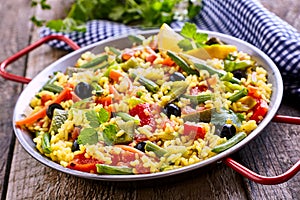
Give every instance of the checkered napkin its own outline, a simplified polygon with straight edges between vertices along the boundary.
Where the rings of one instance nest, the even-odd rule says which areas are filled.
[[[248,42],[259,48],[269,56],[275,63],[278,67],[282,75],[286,94],[296,95],[300,99],[300,33],[294,28],[266,9],[256,0],[203,0],[203,8],[199,14],[192,20],[200,29],[221,32],[239,38]],[[139,29],[117,23],[103,20],[95,20],[87,23],[87,32],[83,33],[78,32],[64,33],[57,33],[47,28],[42,28],[40,34],[42,37],[54,34],[61,34],[66,36],[73,40],[81,47],[100,41],[109,37],[114,36],[131,33],[136,33]],[[63,42],[53,41],[48,44],[54,47],[69,50],[69,47]],[[174,28],[181,28],[184,23],[175,21],[170,26]]]

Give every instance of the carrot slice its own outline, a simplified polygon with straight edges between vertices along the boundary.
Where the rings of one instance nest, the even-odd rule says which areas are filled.
[[[18,121],[16,121],[16,125],[19,126],[27,124],[31,124],[37,121],[37,120],[46,116],[46,111],[48,106],[46,106],[37,112],[25,118]],[[54,103],[58,103],[62,102],[62,101],[70,98],[71,97],[70,92],[71,92],[71,88],[67,87],[62,90],[62,91],[49,105]]]
[[[119,71],[112,69],[111,69],[109,73],[109,77],[115,81],[119,81],[120,77],[124,77],[123,76]]]
[[[130,152],[139,154],[141,156],[145,155],[144,152],[141,151],[133,147],[125,145],[115,145],[113,146],[118,147],[124,150],[125,151],[129,151]]]

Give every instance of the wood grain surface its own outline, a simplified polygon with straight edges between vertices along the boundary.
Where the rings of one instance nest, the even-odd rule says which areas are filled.
[[[22,84],[7,81],[0,77],[1,106],[0,123],[0,146],[2,157],[0,164],[0,183],[1,199],[13,200],[18,199],[156,199],[223,199],[300,199],[300,178],[299,174],[287,182],[279,185],[269,186],[257,184],[244,178],[234,171],[221,163],[216,163],[184,174],[148,181],[126,182],[117,182],[95,181],[79,178],[56,171],[41,164],[30,156],[21,146],[14,136],[11,122],[14,105],[22,88]],[[270,176],[282,173],[300,158],[300,125],[294,125],[271,123],[262,133],[241,150],[234,155],[235,159],[257,172]],[[29,0],[22,1],[2,1],[0,7],[0,41],[1,47],[0,60],[4,59],[28,45],[38,40],[38,29],[30,23],[29,19],[34,13],[38,16],[51,19],[64,15],[64,11],[68,6],[70,1],[49,0],[53,7],[51,11],[43,12],[39,9],[31,9]],[[66,52],[54,49],[45,45],[20,59],[9,67],[9,71],[15,73],[32,77],[56,59],[66,54]],[[296,28],[300,31],[300,2],[296,0],[261,0],[263,5]],[[300,116],[300,108],[299,103],[287,97],[283,101],[279,113],[287,115]]]

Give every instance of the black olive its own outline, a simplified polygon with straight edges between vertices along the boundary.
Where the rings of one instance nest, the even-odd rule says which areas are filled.
[[[75,94],[82,99],[84,99],[92,96],[93,87],[89,84],[85,82],[81,82],[77,84],[74,90]]]
[[[136,144],[135,148],[143,152],[145,152],[145,148],[146,142],[142,141],[143,142],[138,142],[140,143]]]
[[[51,118],[52,120],[54,111],[56,109],[64,110],[62,106],[61,105],[57,103],[52,103],[54,104],[50,104],[47,109],[46,112],[46,114],[50,120]]]
[[[178,81],[184,81],[185,79],[185,77],[182,73],[178,72],[174,72],[174,73],[170,75],[169,80],[173,82]]]
[[[247,76],[245,70],[236,70],[232,72],[235,78],[239,79],[244,78],[248,77]]]
[[[181,110],[176,104],[172,103],[168,103],[164,108],[164,112],[170,119],[171,115],[177,116],[175,117],[181,116]]]
[[[220,44],[224,44],[217,38],[213,37],[211,38],[206,42],[204,43],[207,45]]]
[[[77,141],[76,139],[73,143],[71,148],[72,152],[74,152],[80,149],[79,146],[78,142]]]
[[[234,125],[230,124],[225,124],[222,128],[220,135],[220,137],[224,138],[225,136],[228,140],[229,139],[235,135],[236,133],[236,129]]]

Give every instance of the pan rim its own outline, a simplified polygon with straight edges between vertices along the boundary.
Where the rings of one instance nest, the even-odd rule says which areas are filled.
[[[125,39],[129,34],[114,37],[92,44],[70,53],[57,60],[44,69],[36,76],[32,80],[21,93],[14,108],[13,121],[13,126],[14,132],[18,140],[25,150],[36,160],[49,167],[64,173],[87,179],[111,181],[127,181],[146,180],[159,178],[182,173],[197,169],[210,164],[220,161],[243,147],[254,138],[269,124],[279,108],[281,103],[283,92],[283,83],[281,75],[278,69],[272,60],[258,48],[244,41],[234,37],[217,32],[202,30],[198,30],[201,32],[206,33],[210,36],[214,36],[224,40],[233,41],[256,53],[262,60],[268,64],[268,68],[272,71],[275,80],[275,85],[272,86],[273,93],[271,99],[272,107],[266,116],[254,131],[243,140],[231,148],[208,159],[191,165],[180,168],[167,171],[148,174],[126,175],[103,175],[87,173],[69,169],[62,166],[39,153],[36,148],[29,144],[25,138],[26,134],[24,130],[20,129],[15,126],[15,122],[19,119],[24,110],[20,109],[24,106],[21,100],[27,97],[26,93],[39,82],[38,78],[42,77],[62,62],[67,60],[75,56],[79,56],[86,51],[117,40]],[[142,31],[136,33],[138,34],[149,35],[158,33],[158,30],[151,30],[149,31]]]

